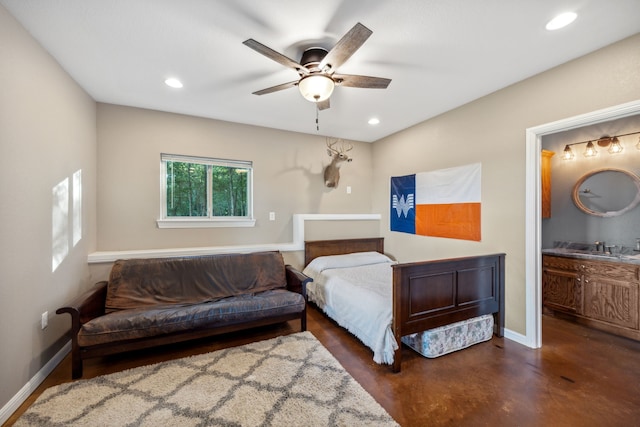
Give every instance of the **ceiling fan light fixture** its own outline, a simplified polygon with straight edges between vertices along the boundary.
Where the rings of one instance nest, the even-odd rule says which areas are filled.
[[[335,87],[335,82],[330,77],[323,74],[312,74],[302,78],[298,83],[298,87],[303,97],[309,101],[314,102],[322,102],[330,97]]]

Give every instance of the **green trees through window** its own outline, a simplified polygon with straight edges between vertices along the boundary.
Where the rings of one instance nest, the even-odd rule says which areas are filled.
[[[195,216],[208,216],[207,207],[207,166],[202,164],[174,162],[167,162],[166,186],[167,188],[167,217],[184,216],[190,217]]]
[[[251,162],[245,162],[203,158],[199,158],[162,154],[162,160],[165,177],[164,181],[166,202],[164,218],[179,217],[197,217],[201,218],[232,217],[251,217],[251,179],[252,167]]]
[[[247,169],[226,167],[222,166],[212,166],[212,202],[213,216],[247,216],[247,183],[248,173]]]

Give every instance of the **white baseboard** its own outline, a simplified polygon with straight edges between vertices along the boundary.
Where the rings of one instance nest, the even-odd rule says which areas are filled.
[[[27,399],[47,377],[60,363],[71,350],[71,341],[69,341],[33,376],[5,406],[0,409],[0,425],[6,422],[9,418]]]
[[[535,348],[530,341],[526,336],[505,328],[504,331],[504,338],[511,340],[528,347],[531,348]]]

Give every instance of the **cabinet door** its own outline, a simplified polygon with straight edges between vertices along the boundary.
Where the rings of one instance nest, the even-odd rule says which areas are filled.
[[[542,285],[543,283],[543,305],[551,309],[574,314],[581,314],[582,308],[581,288],[580,283],[581,279],[579,275],[576,271],[568,270],[563,270],[552,267],[545,267],[543,270]]]
[[[541,155],[541,218],[551,218],[551,157],[556,153],[546,150],[542,150]]]
[[[609,277],[595,276],[585,276],[584,281],[584,312],[585,316],[617,325],[634,329],[638,329],[638,283],[622,280],[613,279]]]

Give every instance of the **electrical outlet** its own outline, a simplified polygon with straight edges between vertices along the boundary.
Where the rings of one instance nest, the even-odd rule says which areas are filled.
[[[269,220],[271,221],[275,221],[275,212],[270,212],[269,215]]]
[[[347,186],[346,188],[346,192],[347,194],[351,194],[352,190],[351,186]]]
[[[41,328],[44,330],[48,325],[48,311],[46,311],[42,313],[41,318]]]

